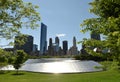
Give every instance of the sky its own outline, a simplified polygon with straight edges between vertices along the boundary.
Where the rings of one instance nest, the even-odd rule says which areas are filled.
[[[58,36],[60,40],[60,44],[62,47],[62,41],[67,40],[68,42],[68,47],[70,48],[73,44],[73,38],[75,35],[77,42],[82,40],[84,38],[89,38],[90,36],[88,32],[84,34],[82,33],[80,33],[81,26],[80,25],[83,21],[84,20],[86,19],[95,17],[96,16],[91,13],[89,13],[89,10],[91,6],[88,3],[94,0],[23,0],[26,2],[30,2],[34,4],[39,6],[39,9],[37,10],[40,14],[41,18],[40,24],[42,21],[46,26],[47,24],[47,41],[49,42],[49,38],[52,38],[54,43],[55,41],[55,37]],[[32,35],[34,38],[34,44],[40,45],[40,28],[38,28],[34,30],[26,29],[22,29],[22,33]],[[81,48],[81,44],[77,44],[78,50],[82,49]],[[49,43],[47,44],[49,45]]]

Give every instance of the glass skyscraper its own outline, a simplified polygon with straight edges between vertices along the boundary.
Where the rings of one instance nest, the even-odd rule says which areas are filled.
[[[41,23],[41,30],[40,43],[40,55],[42,55],[46,53],[47,49],[47,26],[45,24]]]

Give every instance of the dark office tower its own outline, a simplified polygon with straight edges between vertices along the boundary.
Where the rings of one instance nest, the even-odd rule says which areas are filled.
[[[41,23],[41,30],[40,43],[40,55],[42,55],[46,53],[47,51],[47,26],[45,24]]]
[[[59,38],[57,36],[55,39],[55,50],[58,55],[59,47]]]
[[[67,41],[63,41],[63,51],[64,55],[66,55],[68,50],[68,42]]]
[[[52,38],[50,38],[49,41],[49,46],[53,47],[52,46]]]
[[[76,39],[77,38],[73,37],[73,46],[76,47]]]
[[[58,44],[59,46],[59,38],[57,36],[55,39],[55,44]]]
[[[38,50],[38,45],[34,44],[33,45],[33,52],[37,52]]]
[[[48,51],[48,55],[53,56],[54,55],[54,51],[53,47],[52,38],[50,38],[49,41]]]
[[[33,51],[33,37],[29,35],[17,36],[15,37],[15,46],[14,47],[16,50],[24,50],[26,53],[30,54]],[[19,41],[24,41],[25,43],[23,45],[20,45],[21,42],[19,43]],[[18,41],[18,40],[20,40]]]
[[[70,54],[68,55],[78,55],[78,52],[76,44],[76,39],[77,38],[73,37],[73,46],[70,48],[68,53]]]
[[[91,33],[91,39],[102,40],[100,38],[100,34],[95,33]]]

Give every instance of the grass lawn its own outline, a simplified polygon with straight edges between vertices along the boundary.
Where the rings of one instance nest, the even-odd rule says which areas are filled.
[[[24,74],[21,75],[14,75],[15,72],[11,72],[4,74],[0,74],[0,82],[120,82],[120,73],[116,71],[105,71],[103,72],[86,73],[72,74],[44,74],[40,73],[26,72],[20,72]]]

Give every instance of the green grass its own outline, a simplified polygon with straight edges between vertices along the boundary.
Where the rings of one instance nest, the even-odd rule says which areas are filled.
[[[101,72],[87,73],[71,74],[44,74],[40,73],[26,72],[21,72],[24,74],[18,75],[14,75],[15,72],[11,72],[3,74],[0,74],[0,82],[120,82],[120,73],[116,71],[103,71],[105,72]]]

